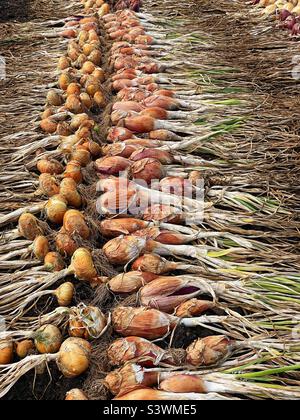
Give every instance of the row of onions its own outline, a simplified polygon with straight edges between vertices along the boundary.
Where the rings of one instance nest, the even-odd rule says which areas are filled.
[[[262,15],[269,17],[273,17],[279,21],[279,27],[289,30],[290,34],[296,38],[300,33],[300,2],[297,0],[290,0],[292,1],[284,0],[253,0],[253,4],[259,7],[263,8]]]
[[[250,237],[246,239],[232,233],[201,229],[204,223],[211,227],[218,221],[234,216],[204,203],[198,194],[203,186],[201,172],[194,168],[200,165],[214,165],[207,161],[181,152],[200,141],[211,137],[211,133],[198,138],[192,122],[204,110],[198,95],[175,87],[184,83],[181,79],[160,73],[176,68],[176,63],[162,60],[173,44],[159,37],[157,21],[151,14],[139,13],[139,1],[119,0],[115,13],[110,13],[110,5],[101,0],[82,1],[86,13],[68,21],[61,35],[68,39],[67,54],[59,59],[57,87],[47,93],[47,103],[39,128],[49,135],[57,148],[37,155],[36,162],[39,178],[38,194],[47,200],[20,213],[17,230],[7,234],[13,239],[25,238],[18,250],[10,250],[5,260],[33,253],[37,266],[29,274],[11,282],[0,278],[0,293],[3,298],[0,309],[7,322],[7,330],[0,333],[0,397],[4,396],[22,375],[53,361],[66,378],[75,378],[88,370],[92,356],[92,344],[100,342],[108,331],[109,344],[104,351],[113,370],[101,382],[115,399],[221,399],[239,399],[240,394],[252,398],[300,398],[299,392],[289,376],[286,385],[276,382],[277,375],[295,373],[298,344],[291,334],[299,305],[298,276],[285,260],[281,267],[282,276],[265,265],[266,251],[263,244]],[[73,279],[88,283],[99,295],[118,297],[105,315],[96,304],[71,306],[76,290]],[[168,337],[171,341],[178,327],[185,328],[203,327],[210,332],[208,337],[195,340],[184,349],[165,348],[163,342]],[[35,317],[29,313],[40,299],[54,294],[59,306],[52,311]],[[99,255],[122,273],[115,276],[104,276]],[[89,394],[74,388],[66,396],[66,400],[86,400]],[[256,372],[243,373],[241,367],[253,365]],[[100,253],[96,251],[103,237],[107,241]],[[259,380],[262,376],[270,382],[266,388]],[[108,118],[111,128],[103,135]],[[129,295],[133,306],[125,304]],[[292,362],[284,368],[285,358]],[[188,256],[193,262],[183,261]]]

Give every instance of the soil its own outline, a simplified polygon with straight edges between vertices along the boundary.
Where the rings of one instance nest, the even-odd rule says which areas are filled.
[[[31,10],[31,0],[1,0],[0,15],[0,22],[3,22],[12,20],[19,21],[24,21],[28,20],[32,18]]]

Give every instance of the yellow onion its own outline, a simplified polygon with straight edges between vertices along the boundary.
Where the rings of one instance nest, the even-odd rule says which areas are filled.
[[[57,251],[61,253],[63,256],[67,256],[71,257],[78,248],[78,246],[76,243],[69,234],[65,232],[64,228],[62,228],[55,238],[56,247]]]
[[[66,282],[61,285],[58,288],[55,292],[55,295],[57,299],[59,306],[64,307],[68,307],[71,303],[74,296],[75,289],[73,284],[69,282]]]
[[[72,79],[69,74],[65,72],[66,73],[63,73],[59,76],[58,85],[61,90],[66,91],[69,85],[72,81]]]
[[[87,58],[85,54],[80,54],[78,58],[75,63],[75,66],[79,68],[83,68],[82,67],[87,60]]]
[[[103,175],[118,175],[119,173],[124,171],[131,166],[131,162],[127,159],[119,156],[110,156],[108,157],[104,157],[96,160],[95,165],[96,170]]]
[[[110,6],[106,3],[104,3],[100,8],[98,12],[98,15],[100,18],[108,14],[109,12],[110,14]]]
[[[62,31],[58,34],[62,37],[65,38],[76,38],[77,34],[77,31],[74,29],[66,29]]]
[[[56,132],[57,126],[58,124],[50,119],[51,118],[45,118],[47,119],[43,119],[40,123],[40,126],[43,131],[49,134],[52,134]]]
[[[146,239],[144,238],[132,236],[128,235],[129,236],[115,238],[106,243],[103,248],[103,251],[108,260],[113,264],[120,265],[124,265],[133,260],[137,258],[145,248],[146,244]]]
[[[0,342],[0,365],[6,365],[11,363],[13,359],[13,343],[11,340],[1,339]]]
[[[96,68],[92,74],[93,77],[101,83],[103,83],[105,81],[106,77],[105,73],[103,69],[98,67],[99,68]]]
[[[48,239],[44,236],[42,235],[40,235],[36,237],[32,245],[32,250],[36,258],[42,261],[44,261],[46,255],[48,254],[49,250],[49,243]]]
[[[79,129],[85,122],[90,120],[89,116],[87,114],[83,113],[81,114],[77,114],[73,116],[70,125],[71,129],[75,131]]]
[[[201,377],[194,375],[182,374],[178,374],[164,380],[160,384],[159,388],[164,391],[178,393],[205,393],[207,392],[205,384],[201,378]]]
[[[37,330],[34,335],[34,340],[35,346],[39,353],[45,354],[49,353],[53,354],[59,351],[63,340],[62,335],[59,329],[55,326],[50,324],[46,324]]]
[[[99,308],[91,306],[79,305],[79,307],[73,307],[70,315],[69,322],[69,336],[83,338],[87,340],[91,340],[100,338],[103,333],[105,329],[107,324],[107,320],[105,316]]]
[[[46,173],[52,175],[58,175],[62,173],[64,169],[62,164],[58,161],[54,159],[42,159],[37,162],[37,167],[38,171],[42,174]]]
[[[85,84],[86,92],[93,98],[96,93],[97,92],[101,90],[101,85],[99,81],[99,80],[92,76],[89,76],[86,81]]]
[[[80,195],[78,191],[77,190],[77,185],[75,181],[71,178],[64,178],[61,183],[60,188],[60,196],[61,196],[66,200],[67,204],[73,207],[77,208],[81,207],[82,203],[82,200]]]
[[[56,252],[49,252],[45,257],[44,264],[45,268],[50,271],[54,272],[58,272],[65,268],[65,265],[63,260],[60,254]]]
[[[140,401],[138,400],[145,401],[160,401],[181,400],[194,401],[196,396],[201,394],[189,393],[183,393],[179,394],[162,391],[157,390],[149,388],[141,388],[116,397],[114,400],[119,401],[117,400],[123,401],[121,400]],[[200,400],[204,398],[202,398],[196,398]]]
[[[215,308],[215,303],[210,301],[200,300],[193,298],[181,304],[176,308],[175,315],[181,318],[189,318],[201,315],[207,311]]]
[[[53,108],[49,107],[45,109],[41,115],[41,119],[43,120],[48,118],[52,116],[54,112]]]
[[[101,53],[99,49],[95,49],[89,54],[88,59],[91,62],[96,66],[99,66],[101,63],[102,57]],[[92,73],[96,70],[94,69]]]
[[[87,109],[91,109],[93,105],[93,101],[89,95],[85,92],[84,92],[80,94],[79,98],[83,106],[87,108]]]
[[[96,91],[93,98],[95,102],[100,108],[104,108],[106,105],[106,100],[105,96],[102,91]]]
[[[73,152],[71,158],[74,161],[76,161],[83,167],[87,166],[90,162],[91,160],[91,155],[89,151],[78,148],[76,148]]]
[[[123,336],[136,336],[152,340],[160,338],[164,336],[171,331],[171,329],[175,327],[177,320],[164,313],[153,309],[125,307],[118,307],[112,311],[112,321],[114,330]]]
[[[47,218],[50,222],[61,225],[63,221],[64,216],[67,210],[67,202],[65,198],[61,195],[55,195],[49,199],[45,207],[45,210]]]
[[[80,338],[75,338],[71,337],[63,342],[59,351],[57,362],[58,367],[65,377],[70,378],[74,378],[80,375],[85,372],[88,368],[90,363],[91,352],[92,350],[90,345],[87,341]]]
[[[76,234],[80,236],[80,237],[84,239],[88,239],[90,236],[90,230],[86,223],[82,214],[82,213],[77,210],[68,210],[65,214],[63,222],[63,226],[65,230],[69,235],[73,235]]]
[[[73,389],[69,391],[68,391],[66,395],[65,400],[68,401],[72,400],[75,401],[84,400],[88,400],[87,396],[86,396],[82,390],[78,389]]]
[[[147,273],[138,271],[132,271],[134,272],[123,273],[116,276],[109,281],[109,287],[112,292],[121,294],[132,293],[139,291],[141,287],[157,278],[157,275],[151,273]]]
[[[69,84],[66,91],[68,96],[73,95],[80,95],[81,91],[81,87],[80,84],[73,82]]]
[[[81,72],[85,74],[91,74],[95,71],[95,67],[94,63],[93,63],[90,61],[86,61],[83,65],[81,69]]]
[[[84,139],[88,139],[92,136],[91,129],[90,127],[82,126],[77,130],[76,134],[77,138],[81,140]]]
[[[62,136],[68,136],[72,134],[72,131],[68,122],[62,121],[57,124],[56,134]]]
[[[52,106],[61,106],[63,103],[63,99],[61,95],[56,91],[52,89],[48,91],[46,99],[48,104]]]
[[[73,94],[68,96],[66,101],[65,106],[69,111],[74,113],[75,114],[82,113],[82,105],[79,98],[75,95]]]
[[[89,56],[93,50],[94,51],[97,47],[97,45],[90,43],[85,43],[82,47],[83,54],[86,54],[84,55]]]
[[[15,346],[15,350],[17,355],[20,359],[23,359],[35,351],[35,346],[32,340],[27,340],[29,339],[18,342]]]
[[[88,42],[97,42],[101,41],[99,39],[99,37],[97,33],[94,29],[91,29],[89,32]]]
[[[112,366],[120,366],[130,362],[134,362],[144,367],[153,367],[161,364],[165,365],[176,366],[177,359],[173,357],[172,351],[167,351],[162,349],[155,344],[143,338],[132,336],[131,337],[121,338],[113,342],[107,350],[107,355]]]
[[[230,355],[232,348],[231,346],[232,342],[228,337],[224,336],[210,336],[195,341],[186,349],[187,355],[187,362],[192,365],[197,367],[214,365],[220,363],[224,359]]]
[[[38,236],[43,235],[43,231],[41,227],[37,218],[33,215],[29,213],[25,213],[20,216],[18,223],[18,230],[21,236],[27,239],[32,241]]]
[[[86,281],[92,283],[97,282],[98,276],[93,260],[91,253],[87,249],[83,248],[78,248],[72,256],[71,267],[75,275],[79,280]]]
[[[71,66],[71,61],[68,57],[64,56],[63,56],[59,58],[58,65],[58,69],[63,70],[67,69],[68,68]]]
[[[82,181],[82,177],[81,166],[77,161],[71,160],[67,165],[64,174],[63,173],[64,178],[71,178],[77,183],[81,183]]]

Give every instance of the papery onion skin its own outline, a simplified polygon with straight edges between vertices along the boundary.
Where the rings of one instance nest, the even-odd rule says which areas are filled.
[[[62,228],[55,238],[56,247],[57,251],[63,255],[63,256],[67,256],[71,257],[74,253],[79,247],[69,234]]]
[[[82,338],[86,340],[91,340],[99,338],[105,328],[107,324],[106,317],[98,307],[87,306],[79,309],[74,307],[70,316],[69,323],[69,335],[73,337],[77,337]]]
[[[199,316],[207,311],[215,308],[215,303],[210,301],[199,300],[195,298],[193,298],[183,303],[176,308],[175,315],[181,318],[190,318],[194,317]]]
[[[169,205],[159,204],[155,204],[145,210],[143,214],[143,220],[149,221],[153,221],[168,222],[174,224],[180,224],[184,221],[184,217],[180,214],[179,214],[177,209],[176,208]]]
[[[81,164],[76,161],[72,160],[74,161],[69,161],[69,162],[66,167],[64,174],[63,173],[64,178],[71,178],[78,184],[82,182],[83,178],[81,168]]]
[[[182,374],[178,374],[164,380],[159,384],[159,389],[167,392],[182,393],[207,393],[205,385],[203,381],[199,376],[193,375]]]
[[[69,210],[65,213],[63,221],[63,226],[66,232],[70,235],[78,234],[82,239],[89,239],[90,235],[90,230],[85,221],[84,218],[83,214],[77,210]]]
[[[163,165],[156,159],[149,158],[145,158],[135,162],[132,164],[130,172],[133,179],[143,181],[150,185],[152,180],[158,180],[162,179],[165,175],[165,171]]]
[[[74,378],[84,373],[89,367],[92,349],[90,344],[87,341],[80,338],[75,338],[71,337],[64,341],[61,346],[58,357],[57,362],[58,367],[64,376],[68,378]]]
[[[99,159],[95,162],[95,167],[96,171],[104,175],[117,175],[121,172],[125,171],[127,169],[131,166],[131,162],[127,159],[119,156],[113,156],[111,157],[106,157]]]
[[[61,346],[63,340],[62,335],[60,331],[55,325],[48,324],[41,327],[35,332],[34,336],[34,340],[35,346],[39,353],[44,354],[50,353],[53,354],[58,352]]]
[[[113,311],[112,316],[113,327],[115,331],[123,336],[136,336],[152,340],[160,338],[164,336],[175,326],[171,317],[154,309],[124,307],[118,307]]]
[[[158,160],[161,164],[166,165],[172,164],[174,160],[170,153],[168,152],[153,148],[144,148],[146,149],[135,151],[129,158],[133,161],[137,161],[148,158],[154,159]]]
[[[232,341],[228,337],[224,336],[210,336],[205,338],[196,340],[186,349],[187,355],[187,362],[193,366],[199,367],[204,366],[209,366],[217,364],[230,355],[231,351],[231,347]]]
[[[13,359],[13,342],[8,340],[0,340],[0,365],[7,365],[11,363]]]
[[[167,178],[163,178],[160,182],[160,189],[163,193],[170,194],[174,194],[180,197],[189,196],[187,197],[192,197],[193,191],[193,187],[192,183],[188,180],[180,177],[165,177]]]
[[[157,278],[158,276],[154,274],[137,271],[132,271],[134,272],[122,273],[111,279],[108,283],[110,290],[114,293],[126,294],[131,293],[137,292],[143,285],[147,284]]]
[[[65,267],[64,261],[63,260],[60,254],[56,252],[49,252],[45,257],[44,261],[44,265],[47,270],[54,272],[58,272],[64,269]]]
[[[70,206],[77,208],[81,207],[82,204],[82,200],[80,195],[78,191],[77,190],[77,183],[71,178],[64,178],[61,183],[60,188],[60,195],[65,198],[65,199]]]
[[[137,259],[132,265],[132,270],[138,270],[153,273],[158,275],[165,274],[169,273],[171,271],[176,270],[178,264],[174,262],[171,262],[155,254],[145,254]]]
[[[45,211],[47,216],[47,218],[50,222],[61,225],[63,221],[64,216],[67,210],[67,202],[63,196],[61,195],[57,195],[52,197],[48,200],[48,201],[45,207]]]
[[[64,169],[63,165],[61,163],[54,159],[42,159],[37,162],[37,168],[38,170],[41,174],[46,173],[53,175],[59,175],[63,173]]]
[[[92,282],[96,281],[97,277],[97,272],[95,268],[91,253],[87,249],[83,248],[78,248],[73,255],[71,265],[75,273],[76,277],[80,280],[85,281]]]
[[[49,242],[48,239],[44,236],[40,235],[36,237],[32,245],[32,249],[35,256],[35,257],[41,261],[44,261],[45,257],[48,253],[50,250],[49,246]]]
[[[87,396],[86,396],[82,390],[78,389],[73,389],[69,391],[68,391],[65,398],[65,401],[74,401],[85,400],[89,400]]]
[[[133,237],[135,236],[128,236],[115,238],[105,244],[103,248],[103,251],[108,260],[113,264],[120,265],[124,265],[134,259],[138,257],[146,245],[146,240],[143,238]]]
[[[43,231],[39,223],[39,220],[33,215],[29,213],[24,213],[24,214],[20,216],[18,223],[18,229],[21,236],[29,240],[30,240],[34,241],[37,236],[43,235]]]
[[[56,179],[55,177],[50,174],[46,173],[39,175],[39,188],[42,193],[48,197],[51,197],[55,195],[59,194],[59,190],[60,188],[59,183]]]
[[[74,285],[70,282],[65,282],[57,289],[55,293],[58,303],[60,307],[68,307],[71,303],[74,296],[75,290],[75,289]]]

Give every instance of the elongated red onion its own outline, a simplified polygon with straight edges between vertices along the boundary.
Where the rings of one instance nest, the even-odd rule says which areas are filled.
[[[165,151],[162,151],[158,149],[152,148],[143,148],[145,149],[134,151],[130,157],[130,160],[135,161],[139,161],[143,159],[149,158],[158,160],[161,164],[166,165],[173,164],[174,160],[172,156],[169,152]]]
[[[95,165],[96,171],[101,174],[104,175],[117,175],[121,172],[125,171],[127,169],[131,166],[131,162],[127,159],[119,156],[114,156],[110,157],[106,157],[102,158],[96,160]]]
[[[163,178],[165,174],[165,171],[163,166],[158,159],[146,158],[135,162],[131,165],[130,172],[131,177],[135,180],[139,181],[144,181],[149,185],[152,180],[159,180]]]
[[[109,287],[112,292],[119,294],[128,294],[137,292],[143,285],[147,284],[157,278],[159,277],[152,273],[148,273],[137,271],[125,273],[120,274],[113,278],[108,282]]]
[[[192,197],[193,191],[193,186],[190,180],[182,178],[183,177],[166,177],[161,180],[159,186],[160,184],[160,187],[161,191],[167,194],[174,194],[178,196],[184,197],[185,196]]]

